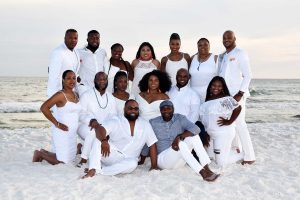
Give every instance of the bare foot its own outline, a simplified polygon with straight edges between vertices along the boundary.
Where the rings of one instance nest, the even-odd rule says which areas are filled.
[[[96,172],[96,170],[94,169],[92,169],[88,171],[82,178],[83,179],[90,177],[91,177],[95,176]]]
[[[241,165],[242,163],[242,165],[249,164],[250,165],[254,163],[256,161],[254,160],[252,161],[242,161]]]
[[[76,166],[79,168],[81,168],[85,162],[86,164],[87,162],[87,160],[82,158],[78,164]]]
[[[42,162],[42,157],[40,155],[40,151],[36,150],[35,149],[33,157],[32,162]]]

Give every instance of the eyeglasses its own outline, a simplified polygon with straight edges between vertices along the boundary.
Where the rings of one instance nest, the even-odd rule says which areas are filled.
[[[128,109],[129,110],[139,111],[139,107],[133,107],[129,106]]]

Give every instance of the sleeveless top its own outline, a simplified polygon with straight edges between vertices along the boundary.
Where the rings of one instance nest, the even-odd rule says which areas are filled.
[[[167,59],[166,66],[166,71],[169,75],[171,79],[172,83],[172,86],[176,85],[176,75],[178,70],[182,68],[184,68],[188,70],[188,63],[184,57],[184,55],[182,52],[182,59],[178,61],[174,61],[170,60],[168,56],[167,57],[168,61]]]
[[[141,59],[134,69],[134,78],[132,84],[131,92],[134,96],[138,96],[140,92],[138,85],[143,76],[149,72],[150,72],[157,69],[157,66],[153,64],[153,60],[145,61],[141,61]]]
[[[211,79],[217,75],[217,66],[214,59],[214,55],[212,53],[210,56],[206,61],[200,63],[198,60],[198,54],[196,54],[193,58],[189,71],[189,72],[191,76],[190,83],[192,89],[194,89],[199,96],[202,104],[205,101],[206,93],[209,82],[210,84]]]
[[[140,116],[147,120],[148,120],[152,119],[161,115],[159,106],[162,101],[165,101],[163,100],[157,100],[150,103],[147,102],[144,98],[139,95],[136,96],[136,101],[138,102],[140,110]]]

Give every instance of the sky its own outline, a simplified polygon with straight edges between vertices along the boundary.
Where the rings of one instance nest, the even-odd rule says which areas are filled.
[[[225,30],[233,30],[236,35],[238,47],[243,49],[248,53],[254,78],[278,78],[285,79],[300,78],[300,0],[185,0],[181,1],[173,0],[152,0],[148,1],[136,0],[87,0],[83,1],[75,0],[0,0],[0,60],[0,76],[32,76],[47,77],[47,68],[51,51],[63,42],[65,30],[72,27],[80,33],[77,48],[82,48],[86,44],[87,32],[93,29],[99,30],[101,37],[101,47],[105,49],[110,57],[110,46],[115,43],[121,43],[124,47],[123,58],[130,62],[134,59],[137,49],[142,42],[147,41],[151,43],[159,60],[170,52],[168,44],[171,33],[176,32],[181,36],[181,51],[194,55],[197,51],[197,40],[205,36],[210,42],[212,53],[218,54],[223,52],[222,35]]]

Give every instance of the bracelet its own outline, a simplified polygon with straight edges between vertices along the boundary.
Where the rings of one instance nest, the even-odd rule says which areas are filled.
[[[60,125],[59,121],[58,123],[57,121],[56,127],[59,127]]]
[[[99,141],[103,142],[108,141],[108,139],[106,138]]]

